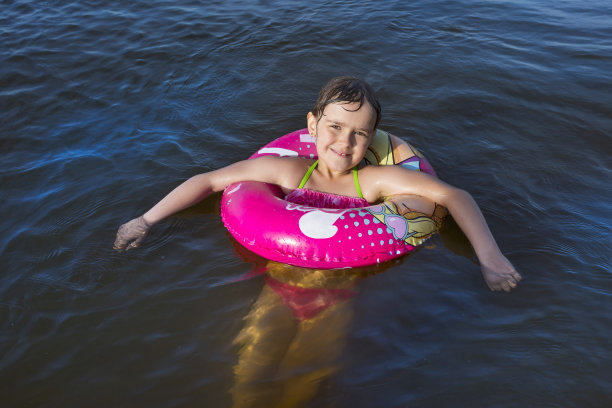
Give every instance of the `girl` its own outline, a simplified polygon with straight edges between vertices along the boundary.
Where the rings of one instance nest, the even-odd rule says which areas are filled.
[[[341,206],[348,207],[366,206],[393,195],[411,195],[410,207],[417,212],[432,213],[436,203],[446,207],[472,244],[479,260],[484,278],[490,289],[510,291],[522,277],[500,251],[477,205],[469,194],[426,174],[405,169],[398,166],[365,166],[362,161],[380,120],[381,107],[373,91],[367,83],[351,76],[333,79],[324,86],[313,109],[307,116],[308,130],[316,141],[318,160],[295,157],[266,156],[238,162],[223,168],[194,176],[179,186],[143,215],[120,226],[114,248],[121,251],[137,247],[153,225],[168,216],[195,204],[214,192],[222,191],[232,183],[249,180],[276,184],[282,188],[288,201],[322,207],[331,202],[341,202]],[[353,174],[358,171],[358,178]]]

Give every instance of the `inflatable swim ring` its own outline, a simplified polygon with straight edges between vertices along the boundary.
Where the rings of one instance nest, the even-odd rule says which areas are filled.
[[[447,210],[437,205],[432,215],[412,211],[403,204],[401,196],[392,197],[379,204],[354,209],[327,209],[295,204],[284,200],[284,195],[280,187],[266,183],[247,181],[233,184],[225,189],[221,202],[221,214],[223,222],[230,233],[239,243],[253,252],[267,259],[303,267],[327,269],[364,266],[389,261],[412,251],[438,230]],[[437,176],[430,164],[413,146],[386,132],[378,129],[364,160],[370,165],[396,165]],[[314,138],[304,129],[290,133],[275,140],[260,149],[251,158],[270,155],[317,158]]]

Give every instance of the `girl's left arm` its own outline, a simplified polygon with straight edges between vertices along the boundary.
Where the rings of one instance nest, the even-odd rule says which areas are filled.
[[[424,197],[447,208],[471,243],[481,264],[481,268],[485,281],[491,290],[500,290],[509,291],[514,288],[521,279],[520,275],[508,260],[501,252],[477,204],[468,192],[454,187],[426,174],[387,165],[390,174],[376,178],[377,190],[379,197],[401,194],[412,194]]]
[[[437,201],[446,207],[470,241],[480,262],[483,276],[490,290],[500,290],[509,291],[517,286],[517,283],[521,280],[521,276],[500,250],[478,206],[470,194],[463,190],[448,186],[449,193],[442,195],[446,199]]]

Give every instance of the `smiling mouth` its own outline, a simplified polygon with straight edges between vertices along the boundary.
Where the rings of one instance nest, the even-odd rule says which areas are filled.
[[[343,153],[333,149],[331,149],[335,154],[341,157],[349,157],[352,155],[349,153]]]

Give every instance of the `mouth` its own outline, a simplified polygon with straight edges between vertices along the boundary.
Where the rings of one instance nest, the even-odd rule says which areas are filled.
[[[350,153],[346,152],[346,153],[338,151],[332,148],[330,150],[334,153],[340,157],[345,158],[350,157],[351,155]]]

